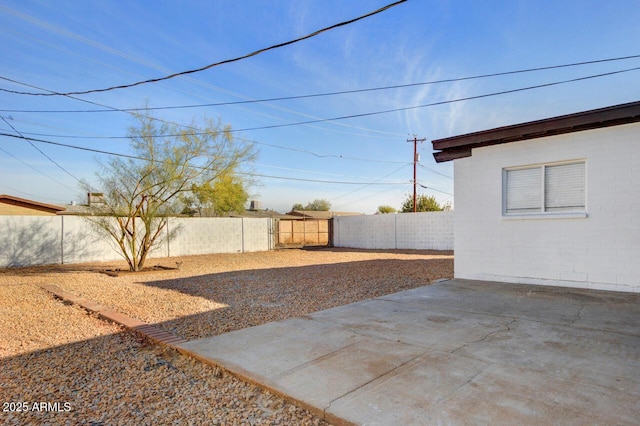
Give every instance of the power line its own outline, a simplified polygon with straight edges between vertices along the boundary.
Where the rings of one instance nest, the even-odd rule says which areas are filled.
[[[112,47],[107,46],[83,36],[78,35],[65,29],[60,28],[34,18],[16,11],[10,8],[0,5],[0,10],[4,10],[19,17],[46,29],[89,45],[100,49],[128,60],[150,67],[162,73],[167,74],[171,71],[163,67],[142,59],[134,55],[120,51]],[[222,93],[245,99],[252,99],[250,97],[225,89],[216,86],[208,82],[204,82],[191,76],[185,76],[184,79],[193,82],[198,85],[215,90]],[[108,67],[113,68],[123,73],[128,71],[113,67],[111,64],[105,64],[92,58],[88,58],[78,54],[75,50],[71,52],[56,45],[52,45],[37,39],[40,42],[46,45],[50,48],[59,49],[72,54]],[[311,115],[302,113],[296,110],[292,110],[272,104],[267,104],[271,108],[280,110],[313,119],[318,118]],[[395,137],[400,135],[387,132],[359,127],[343,123],[338,124],[344,127],[350,127],[376,133],[391,135]],[[200,93],[196,94],[179,89],[173,89],[175,90],[199,97],[202,96]],[[249,110],[249,112],[255,114],[263,115],[270,118],[275,118],[267,114]],[[33,87],[39,90],[55,93],[54,91]],[[338,132],[338,129],[330,129],[334,132]],[[19,36],[24,39],[24,34]]]
[[[288,147],[280,145],[268,143],[240,137],[238,139],[250,143],[285,150],[307,154],[319,158],[332,158],[356,161],[379,163],[402,164],[408,164],[410,163],[405,161],[383,160],[349,156],[338,154],[320,154],[312,151]],[[23,135],[26,135],[42,137],[51,137],[73,139],[130,139],[130,136],[91,136],[50,134],[29,132],[22,132]],[[154,137],[175,137],[180,135],[174,134],[162,134],[158,135],[154,135]],[[197,133],[189,133],[187,134],[196,136],[204,134],[204,132],[199,132]]]
[[[340,203],[335,206],[345,206],[356,203],[365,199],[371,198],[373,196],[370,194],[354,200],[353,200]],[[375,192],[377,193],[373,195],[379,195],[383,193],[391,190],[396,188],[393,186],[389,186],[391,187]]]
[[[80,179],[79,179],[74,175],[54,160],[48,155],[41,150],[30,141],[27,139],[11,124],[2,116],[0,116],[1,119],[16,133],[21,137],[27,141],[31,146],[39,152],[51,162],[78,182],[81,183]]]
[[[348,185],[405,185],[409,182],[363,182],[341,181],[334,181],[320,180],[301,178],[284,177],[244,172],[240,174],[256,177],[260,177],[277,179],[308,182],[333,184]]]
[[[425,189],[427,189],[442,193],[447,195],[454,196],[454,194],[447,192],[431,187],[424,185],[418,182],[418,185]]]
[[[150,161],[149,159],[132,155],[118,153],[90,148],[83,147],[67,144],[39,139],[5,133],[0,133],[0,136],[10,137],[35,142],[49,144],[57,146],[80,150],[96,153],[119,157],[144,161]],[[287,177],[244,172],[239,172],[237,174],[254,177],[260,177],[276,179],[298,181],[332,184],[351,185],[405,185],[407,182],[364,182],[342,181],[319,180],[313,179]]]
[[[479,95],[471,96],[419,105],[398,108],[336,117],[300,122],[295,122],[257,127],[238,129],[230,129],[229,132],[234,133],[258,130],[265,130],[269,129],[311,124],[323,122],[327,122],[364,117],[411,110],[460,102],[485,98],[537,89],[608,76],[639,70],[640,66],[626,69],[597,74],[587,76],[524,87]],[[87,139],[128,139],[128,136],[88,136],[66,135],[53,135],[49,134],[48,137],[82,138]],[[153,135],[156,137],[165,137],[180,136],[176,134],[165,134],[161,135]],[[188,133],[195,136],[204,134],[204,132]]]
[[[404,163],[397,161],[367,159],[354,157],[344,156],[337,154],[318,154],[310,151],[292,148],[274,144],[270,144],[249,139],[243,138],[237,138],[246,142],[287,150],[305,153],[321,158],[329,157],[340,158],[357,161],[363,161],[385,163]],[[98,136],[61,135],[27,132],[22,133],[33,136],[48,137],[58,137],[78,139],[129,139],[129,136],[105,136],[107,137]],[[120,109],[106,105],[68,95],[68,98],[79,101],[104,107],[111,111],[118,112],[122,112],[133,116],[137,116],[133,109]],[[169,121],[151,116],[148,116],[149,119],[190,129],[200,130],[192,126],[189,126]],[[41,90],[45,90],[54,93],[53,91],[26,83],[14,80],[10,80],[16,83]],[[166,135],[154,135],[157,137],[175,137],[175,134],[168,134]],[[189,133],[189,135],[201,135],[206,132],[198,132],[196,133]]]
[[[67,188],[68,189],[72,190],[74,189],[48,175],[42,171],[36,168],[30,164],[21,159],[2,148],[0,148],[0,152],[1,151],[17,160],[18,161],[22,163],[36,172],[46,177],[56,183]]]
[[[10,134],[4,133],[0,133],[0,136],[10,137],[35,142],[43,143],[63,147],[80,150],[101,154],[110,155],[133,159],[144,160],[144,158],[126,154],[115,153],[107,151],[91,148],[83,147],[67,144],[39,139],[29,137]]]
[[[613,75],[640,69],[640,67],[632,68],[571,79],[542,84],[504,91],[444,101],[437,102],[415,106],[359,114],[323,119],[308,121],[241,129],[231,129],[230,132],[234,133],[243,131],[260,130],[283,127],[324,122],[369,116],[402,111],[446,104],[495,96],[563,84],[590,79]],[[65,135],[55,135],[49,134],[44,136],[51,137],[56,137],[94,139],[127,139],[129,136],[87,136]],[[64,95],[73,99],[110,108],[113,110],[119,111],[134,115],[136,114],[129,111],[103,105],[90,101],[68,95]],[[152,119],[164,122],[168,122],[167,121],[151,117]],[[164,136],[176,136],[174,135],[156,135],[157,137]],[[193,132],[192,135],[198,135],[203,133]],[[42,134],[36,134],[30,133],[28,134],[43,136]],[[29,86],[36,87],[25,83],[20,83]],[[190,126],[181,126],[191,128]]]
[[[290,167],[279,166],[267,164],[253,162],[249,162],[248,165],[273,169],[284,170],[296,172],[301,172],[307,174],[311,174],[328,176],[337,177],[335,176],[344,177],[351,177],[354,175],[349,175],[333,173],[318,171],[307,169],[294,168]]]
[[[392,110],[393,111],[398,111],[457,102],[465,100],[469,100],[528,90],[536,88],[547,87],[567,83],[616,74],[630,71],[640,69],[639,66],[634,68],[584,77],[532,86],[487,94],[428,104],[423,105]],[[137,157],[121,154],[116,154],[104,151],[74,146],[72,145],[57,143],[50,141],[37,140],[32,138],[27,138],[22,135],[22,139],[47,143],[95,152],[110,155],[118,155],[130,158],[135,158]],[[306,179],[289,178],[276,176],[249,174],[251,176],[291,180],[314,182],[352,184],[361,184],[366,185],[369,183],[363,183],[327,181],[322,181]],[[379,114],[392,111],[379,111],[381,112],[355,115],[341,118],[350,118],[358,116]],[[448,195],[453,195],[433,188],[428,188],[437,191],[442,192]],[[17,137],[16,135],[3,134],[4,136]],[[280,126],[268,126],[267,128],[276,127]],[[119,137],[107,137],[110,139]],[[166,137],[171,135],[162,135]]]
[[[144,111],[151,108],[125,108],[125,109],[113,107],[108,105],[68,95],[63,95],[68,98],[82,102],[103,107],[105,109],[97,110],[89,110],[67,111],[72,113],[79,112],[92,112],[96,111],[105,112],[109,111],[114,112],[120,112],[135,116],[139,115],[135,111]],[[16,80],[0,76],[0,78],[13,83],[49,92],[50,93],[55,94],[58,92]],[[356,129],[375,133],[379,133],[391,135],[395,135],[394,133],[343,124],[339,124],[345,127],[352,127]],[[148,117],[152,120],[172,124],[177,126],[194,129],[194,127],[169,121],[151,116]],[[313,116],[295,111],[291,111],[287,109],[279,108],[289,112],[293,112],[298,115],[315,118]],[[32,135],[39,136],[49,136],[58,137],[55,135],[51,135],[32,133]],[[0,110],[0,112],[10,112],[10,110]],[[27,111],[23,110],[22,112],[39,112],[37,111]],[[0,87],[0,91],[6,90],[1,88]],[[71,137],[80,137],[78,136],[68,136]],[[129,137],[121,137],[125,139]],[[272,118],[271,116],[267,115],[268,117]],[[48,111],[51,112],[57,112],[55,111]],[[47,111],[42,111],[46,113]]]
[[[0,188],[1,187],[11,190],[11,191],[23,194],[27,196],[33,197],[39,199],[45,199],[55,201],[60,204],[61,200],[57,198],[55,198],[47,197],[22,191],[16,188],[0,184]],[[1,151],[7,152],[5,151],[0,148]]]
[[[351,24],[380,13],[407,1],[408,0],[400,0],[398,1],[356,18],[326,27],[299,38],[260,49],[248,54],[234,58],[221,61],[198,68],[171,74],[163,77],[144,80],[129,84],[108,87],[106,88],[81,91],[74,91],[62,93],[40,93],[12,91],[4,90],[10,93],[35,96],[59,96],[78,95],[103,92],[133,87],[145,84],[158,82],[171,79],[180,76],[201,72],[211,68],[225,64],[236,62],[272,50],[294,44],[313,37],[325,32],[344,26]]]
[[[350,118],[387,113],[426,107],[482,98],[540,88],[606,76],[627,72],[640,69],[640,67],[633,68],[594,75],[566,80],[549,83],[504,91],[450,100],[415,106],[383,111],[340,117],[322,120],[325,121]],[[44,143],[110,155],[116,155],[136,159],[142,159],[137,157],[124,154],[117,154],[110,152],[49,141],[22,136],[18,136],[4,133],[0,133],[0,135]],[[262,128],[269,128],[286,126],[290,126],[296,124],[307,124],[308,122],[302,123],[292,123],[285,125],[281,125],[267,126]],[[90,138],[111,139],[119,139],[127,137],[119,137],[111,136],[109,137],[92,137]],[[282,177],[263,175],[254,175],[256,176],[269,177],[279,179],[289,179]],[[78,137],[76,136],[50,135],[57,137]],[[238,132],[248,129],[240,129],[238,130],[231,130],[231,132]],[[338,182],[324,181],[327,183],[340,183]],[[172,135],[155,135],[157,137]],[[289,178],[291,180],[305,180],[299,179]],[[351,182],[350,184],[365,184]],[[202,133],[191,133],[197,135]]]
[[[436,170],[423,165],[424,164],[418,163],[418,166],[431,172],[447,178],[449,179],[453,179],[453,177],[442,173],[437,171]]]
[[[335,200],[351,194],[355,192],[359,191],[373,184],[373,183],[369,183],[364,185],[360,188],[356,188],[356,189],[336,197],[333,198],[329,201],[333,201]],[[398,172],[407,166],[409,164],[406,164],[396,169],[389,173],[374,181],[374,183],[375,183],[379,182],[383,179],[387,178],[389,176]]]
[[[410,164],[404,161],[382,160],[372,159],[357,157],[348,156],[337,154],[319,154],[311,151],[295,148],[287,147],[275,144],[266,143],[244,138],[237,138],[247,142],[271,147],[284,150],[303,153],[314,156],[318,158],[333,158],[357,161],[380,163],[403,164]]]
[[[156,110],[186,109],[245,104],[273,102],[287,100],[292,100],[369,92],[438,84],[456,82],[493,77],[510,75],[579,66],[624,60],[640,58],[640,55],[631,55],[627,56],[587,61],[565,64],[508,71],[471,76],[430,81],[368,88],[310,94],[278,97],[259,99],[199,104],[164,106],[157,107],[110,109],[76,110],[18,110],[0,109],[0,112],[21,113],[99,113],[120,111],[121,112],[131,112],[147,110],[151,111]],[[24,84],[14,80],[0,75],[0,79],[15,83]],[[0,91],[15,93],[7,89],[0,88]],[[50,91],[52,95],[57,93]]]
[[[411,110],[416,109],[478,99],[530,90],[580,81],[623,73],[638,70],[640,70],[640,66],[627,69],[597,74],[589,76],[571,79],[536,85],[486,94],[467,97],[419,105],[372,112],[348,115],[316,120],[305,121],[249,128],[231,130],[231,132],[242,132],[287,127],[299,125],[303,125],[357,118]]]

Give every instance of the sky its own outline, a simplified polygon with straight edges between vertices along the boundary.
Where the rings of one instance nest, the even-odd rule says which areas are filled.
[[[249,192],[263,207],[282,212],[317,199],[329,200],[333,210],[373,214],[381,204],[398,208],[413,191],[413,138],[426,140],[418,144],[417,191],[454,206],[453,162],[434,163],[431,140],[640,100],[640,57],[482,78],[471,77],[640,55],[640,4],[638,0],[480,1],[444,1],[410,0],[375,15],[292,44],[195,73],[133,87],[65,97],[18,94],[9,91],[40,93],[84,91],[128,84],[190,70],[245,55],[366,14],[387,5],[393,1],[309,0],[190,0],[88,1],[80,0],[0,0],[0,193],[52,204],[82,203],[86,199],[78,180],[96,184],[96,171],[113,156],[46,142],[131,155],[127,134],[136,121],[132,114],[118,110],[145,107],[182,107],[154,110],[154,117],[181,125],[201,125],[209,118],[231,126],[234,137],[254,145],[259,154],[253,163],[243,165],[243,172],[259,175]]]

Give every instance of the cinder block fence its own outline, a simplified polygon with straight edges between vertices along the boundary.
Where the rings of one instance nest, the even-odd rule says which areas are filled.
[[[59,264],[117,260],[121,259],[112,242],[97,234],[91,224],[81,217],[71,216],[0,216],[0,267],[11,267],[47,264]],[[165,242],[150,254],[149,258],[216,253],[229,253],[265,251],[273,248],[273,237],[272,220],[268,218],[169,218],[169,231],[180,227],[179,231],[174,239]]]
[[[0,267],[10,267],[120,260],[120,256],[111,241],[99,235],[87,220],[76,216],[0,216]],[[385,215],[338,217],[333,218],[333,246],[372,249],[420,249],[453,250],[453,212],[432,212]],[[167,232],[178,229],[177,235],[151,252],[149,258],[218,253],[238,253],[274,250],[277,231],[275,221],[270,218],[170,218]]]
[[[351,216],[333,217],[333,244],[337,247],[345,247],[369,249],[416,249],[453,250],[453,211],[408,213],[396,214],[385,214],[369,216]]]

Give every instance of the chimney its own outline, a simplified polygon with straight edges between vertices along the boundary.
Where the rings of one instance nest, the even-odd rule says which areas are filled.
[[[90,206],[100,204],[105,204],[104,197],[104,193],[90,192],[86,195],[88,195],[88,205]]]

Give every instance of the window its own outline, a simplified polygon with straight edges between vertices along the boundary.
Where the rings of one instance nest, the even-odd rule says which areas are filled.
[[[503,211],[505,215],[535,214],[577,212],[585,212],[585,161],[577,161],[575,162],[543,165],[509,169],[503,171],[504,204]]]

